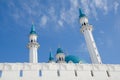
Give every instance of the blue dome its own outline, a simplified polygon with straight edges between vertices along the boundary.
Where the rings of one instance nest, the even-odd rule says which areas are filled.
[[[62,49],[60,48],[57,49],[57,54],[60,53],[64,53]]]
[[[65,57],[65,61],[68,63],[70,61],[72,61],[74,63],[79,63],[80,61],[81,60],[77,57],[72,55],[69,55]]]

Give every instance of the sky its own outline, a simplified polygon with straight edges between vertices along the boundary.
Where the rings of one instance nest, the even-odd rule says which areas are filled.
[[[38,42],[40,45],[40,49],[39,47],[38,52],[39,62],[48,62],[48,61],[50,50],[50,48],[55,58],[57,48],[60,46],[63,50],[66,56],[67,55],[73,55],[77,56],[82,60],[83,60],[88,63],[92,63],[91,62],[89,54],[83,34],[80,31],[81,26],[79,22],[79,7],[81,8],[88,18],[89,20],[89,24],[93,25],[93,35],[99,52],[101,57],[104,64],[120,64],[120,0],[0,0],[0,63],[7,62],[11,63],[18,62],[29,62],[29,50],[27,47],[29,40],[29,35],[32,24],[33,21],[34,23],[38,37]]]

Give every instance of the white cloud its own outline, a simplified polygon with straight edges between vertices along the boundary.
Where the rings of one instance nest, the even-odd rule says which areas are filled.
[[[107,14],[109,10],[110,6],[109,8],[108,2],[110,1],[106,0],[72,0],[66,1],[68,3],[64,3],[66,2],[61,0],[61,1],[58,2],[60,3],[54,3],[46,5],[45,5],[38,0],[33,1],[31,0],[29,2],[27,1],[19,1],[18,5],[19,3],[19,9],[18,6],[14,2],[10,1],[10,4],[7,5],[14,11],[11,11],[11,15],[12,15],[15,21],[19,19],[19,21],[21,21],[22,23],[23,20],[28,22],[29,24],[34,19],[35,22],[41,22],[36,24],[39,24],[43,26],[50,23],[51,24],[63,26],[63,23],[66,24],[70,25],[70,27],[77,27],[75,26],[74,26],[77,22],[79,14],[78,8],[80,7],[84,10],[85,14],[89,17],[90,16],[94,17],[93,16],[96,18],[97,21],[98,17],[97,18],[98,13],[97,10],[101,10],[104,14]],[[116,1],[113,2],[115,3],[110,5],[115,6],[111,8],[113,9],[114,7],[115,13],[117,13],[119,5],[120,4]],[[55,25],[54,29],[56,27]],[[65,4],[62,4],[63,3]],[[41,16],[42,15],[44,16]]]
[[[55,9],[52,5],[48,10],[48,12],[50,19],[54,22],[58,21],[57,20],[57,17],[55,13]]]
[[[48,18],[46,15],[44,15],[41,17],[41,22],[39,23],[43,26],[47,24]]]
[[[108,11],[107,0],[93,0],[93,2],[96,8],[98,8],[104,10],[105,13],[109,12]]]
[[[114,2],[114,8],[116,14],[119,6],[119,3],[118,2]]]
[[[78,0],[70,0],[71,5],[76,8],[78,8],[79,7]]]
[[[63,22],[60,20],[58,20],[58,24],[62,27],[63,27]]]
[[[81,4],[86,14],[89,16],[90,12],[89,4],[90,4],[89,0],[81,0]]]

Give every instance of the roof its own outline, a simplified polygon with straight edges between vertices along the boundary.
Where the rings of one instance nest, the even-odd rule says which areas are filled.
[[[72,55],[69,55],[65,57],[65,61],[68,63],[70,61],[72,61],[74,63],[79,63],[81,61],[80,58]]]
[[[79,18],[84,17],[86,16],[79,7]]]
[[[36,34],[35,27],[33,23],[31,29],[30,34]]]
[[[57,49],[57,54],[62,53],[64,53],[62,49],[60,48]]]

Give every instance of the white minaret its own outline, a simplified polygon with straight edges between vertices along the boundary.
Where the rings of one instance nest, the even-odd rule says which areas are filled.
[[[82,13],[81,9],[79,9],[80,17],[79,15],[80,23],[82,26],[80,30],[84,35],[88,49],[91,59],[92,63],[95,64],[102,64],[102,62],[97,48],[92,34],[92,29],[93,31],[92,24],[91,26],[88,22],[88,19],[85,14]]]
[[[33,23],[31,29],[30,33],[28,46],[29,50],[29,62],[32,63],[38,63],[38,55],[37,50],[39,47],[40,46],[38,42],[37,41],[37,36],[34,25]]]

